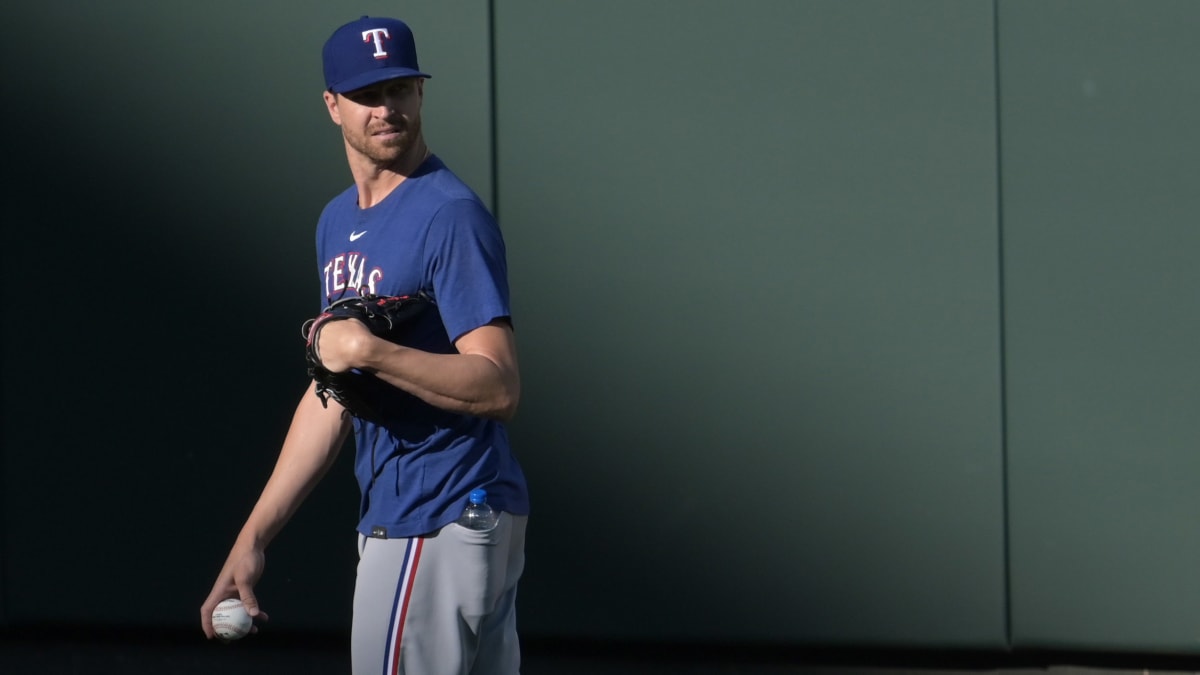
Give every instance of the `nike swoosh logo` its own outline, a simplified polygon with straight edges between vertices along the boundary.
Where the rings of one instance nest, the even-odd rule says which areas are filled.
[[[353,232],[349,235],[349,239],[352,243],[357,240],[367,233],[365,230],[361,232]]]

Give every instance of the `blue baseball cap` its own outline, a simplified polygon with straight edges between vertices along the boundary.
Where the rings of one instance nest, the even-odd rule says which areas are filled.
[[[364,16],[338,28],[325,43],[323,50],[324,74],[328,90],[337,93],[344,93],[386,80],[403,77],[416,77],[427,78],[432,77],[421,71],[418,64],[414,37],[409,27],[402,20]]]

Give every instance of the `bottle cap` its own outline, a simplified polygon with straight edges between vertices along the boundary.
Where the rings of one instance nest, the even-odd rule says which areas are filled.
[[[486,502],[487,496],[487,491],[481,487],[472,491],[469,496],[470,503],[475,504],[481,504]]]

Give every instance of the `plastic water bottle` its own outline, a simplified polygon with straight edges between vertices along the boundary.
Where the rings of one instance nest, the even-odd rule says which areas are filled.
[[[480,488],[472,491],[469,496],[467,505],[457,522],[461,526],[468,529],[478,531],[487,531],[493,529],[498,521],[498,514],[487,502],[487,493],[485,489]]]

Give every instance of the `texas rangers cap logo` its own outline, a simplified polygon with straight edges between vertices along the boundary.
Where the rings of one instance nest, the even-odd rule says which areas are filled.
[[[373,55],[375,59],[386,59],[388,55],[384,48],[384,40],[390,39],[390,35],[388,30],[385,26],[384,28],[376,28],[365,30],[362,34],[364,43],[369,42],[373,42],[375,51]]]

